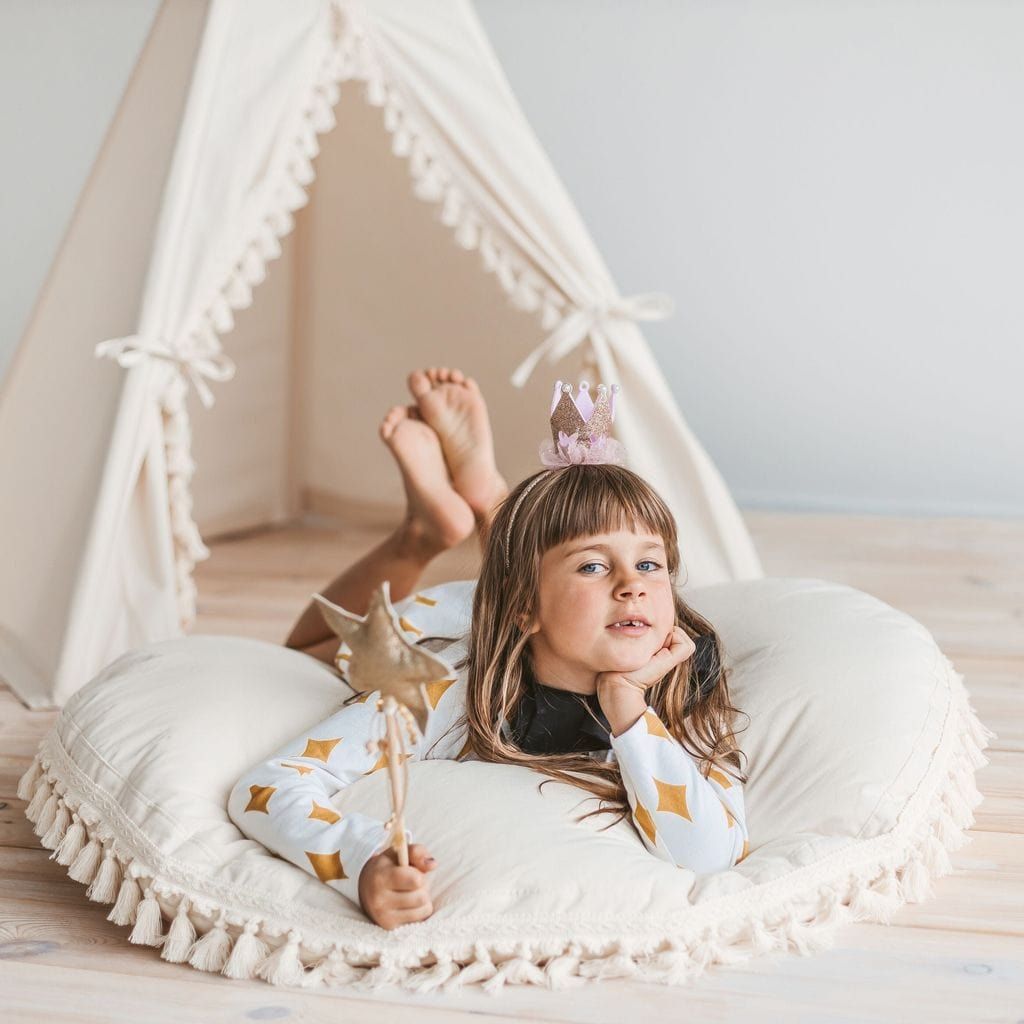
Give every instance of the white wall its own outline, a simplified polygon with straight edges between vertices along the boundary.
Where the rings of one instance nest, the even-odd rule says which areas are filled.
[[[0,170],[0,222],[4,235],[0,248],[0,381],[20,338],[114,114],[159,5],[159,0],[4,0],[0,7]]]
[[[675,319],[644,328],[688,420],[743,505],[884,512],[1024,514],[1024,414],[1018,394],[1024,366],[1020,239],[1024,237],[1024,146],[1018,122],[1024,99],[1024,5],[991,0],[854,2],[698,0],[474,0],[525,111],[570,189],[623,291],[666,290],[678,301]],[[0,270],[0,374],[22,329],[158,4],[156,0],[6,0],[0,8],[0,128],[5,158],[0,165],[0,219],[5,233]]]
[[[623,292],[664,290],[676,297],[678,313],[668,322],[643,326],[681,407],[742,505],[879,512],[1024,514],[1024,200],[1024,4],[986,0],[756,0],[517,0],[476,0],[476,7],[524,109],[571,192]]]

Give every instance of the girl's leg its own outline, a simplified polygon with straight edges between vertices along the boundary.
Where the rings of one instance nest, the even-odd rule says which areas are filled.
[[[380,426],[380,435],[396,459],[403,479],[408,505],[404,521],[394,533],[334,579],[322,593],[328,599],[356,615],[366,613],[370,596],[383,580],[390,580],[389,592],[393,603],[413,593],[424,569],[435,556],[461,542],[474,530],[474,512],[452,486],[438,434],[420,418],[416,407],[395,406],[389,412]],[[314,602],[309,603],[285,643],[331,664],[340,641],[327,626]]]

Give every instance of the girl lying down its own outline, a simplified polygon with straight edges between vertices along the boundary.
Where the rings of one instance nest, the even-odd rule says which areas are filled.
[[[684,603],[675,586],[680,562],[675,523],[663,501],[644,480],[615,461],[624,453],[609,435],[615,393],[599,387],[597,402],[559,382],[552,403],[553,439],[541,456],[547,467],[509,490],[496,468],[486,406],[475,382],[457,370],[431,369],[409,375],[414,404],[391,409],[379,431],[398,462],[409,502],[405,520],[395,533],[331,583],[323,596],[353,613],[365,614],[371,593],[386,579],[397,611],[407,610],[410,634],[454,668],[449,680],[429,686],[427,728],[410,756],[516,764],[588,791],[603,805],[586,814],[617,813],[609,827],[629,816],[643,845],[654,856],[701,874],[729,869],[749,850],[739,758],[719,640],[711,624]],[[436,859],[408,833],[410,865],[400,866],[383,823],[360,813],[338,814],[330,801],[342,788],[386,765],[367,749],[378,692],[363,692],[245,773],[231,792],[229,815],[244,833],[357,902],[372,920],[387,929],[426,919],[433,913],[429,882]],[[416,594],[418,578],[433,556],[465,539],[476,528],[482,549],[482,567],[473,591],[468,635],[450,637],[457,597],[435,589],[433,599]],[[334,665],[340,644],[311,602],[286,643]]]

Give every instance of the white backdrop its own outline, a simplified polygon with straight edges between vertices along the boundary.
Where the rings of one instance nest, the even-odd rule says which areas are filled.
[[[887,512],[1024,514],[1019,384],[1024,371],[1019,246],[1024,230],[1024,141],[1014,128],[1024,97],[1024,6],[992,2],[779,2],[713,4],[671,0],[628,4],[603,0],[474,0],[519,99],[624,291],[658,288],[676,296],[675,318],[644,328],[684,413],[742,504]],[[115,78],[132,64],[155,0],[144,0],[127,32],[119,4],[90,5],[89,24],[100,27],[82,65],[108,68],[113,76],[85,75],[63,91],[42,87],[54,81],[50,61],[0,61],[4,124],[46,124],[54,127],[31,138],[32,159],[0,164],[0,195],[20,197],[5,244],[0,367],[27,317],[87,171],[68,154],[89,152],[86,124],[97,149],[116,100]],[[0,7],[5,54],[19,37],[83,58],[73,5],[14,3]]]

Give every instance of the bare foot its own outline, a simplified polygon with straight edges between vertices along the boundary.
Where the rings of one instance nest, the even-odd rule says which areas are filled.
[[[498,472],[495,462],[493,440],[486,404],[475,380],[465,377],[459,369],[430,368],[411,372],[408,379],[408,387],[416,401],[421,417],[438,435],[455,490],[468,504],[479,521],[487,524],[495,507],[509,493],[506,481]]]
[[[474,513],[468,504],[453,488],[438,436],[429,425],[421,420],[416,406],[394,406],[386,415],[379,428],[379,433],[394,455],[401,471],[408,502],[407,528],[410,538],[430,554],[455,546],[472,533],[475,525]]]

